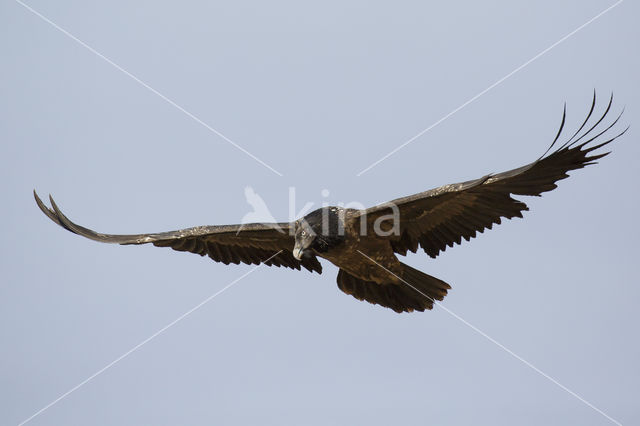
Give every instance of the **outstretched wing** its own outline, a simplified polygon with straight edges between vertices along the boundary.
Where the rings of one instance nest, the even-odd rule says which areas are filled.
[[[188,251],[202,256],[207,255],[215,261],[226,264],[233,263],[259,264],[264,263],[269,266],[282,266],[299,270],[303,267],[310,271],[322,272],[322,267],[316,257],[304,257],[299,261],[293,257],[294,238],[289,231],[291,225],[287,223],[267,224],[256,223],[240,225],[201,226],[174,231],[150,234],[116,235],[99,233],[74,223],[62,213],[50,196],[51,208],[46,207],[34,190],[34,195],[36,202],[43,213],[60,226],[74,233],[96,241],[126,245],[150,243],[160,247],[170,247],[178,251]]]
[[[409,251],[415,252],[419,246],[431,257],[435,257],[448,246],[453,247],[454,243],[460,244],[463,238],[469,240],[485,229],[491,229],[494,224],[500,224],[502,218],[522,217],[522,212],[529,209],[524,202],[514,199],[512,195],[538,196],[557,187],[556,182],[568,177],[567,172],[592,164],[610,152],[588,155],[593,151],[608,144],[626,131],[607,139],[604,134],[617,123],[622,113],[608,126],[601,131],[595,130],[607,115],[611,108],[613,97],[599,120],[580,135],[589,122],[595,108],[596,98],[594,93],[593,103],[586,119],[572,137],[549,154],[556,145],[564,127],[566,114],[566,105],[559,131],[549,149],[536,161],[520,168],[470,181],[447,185],[414,195],[394,200],[362,211],[359,216],[360,220],[366,220],[368,232],[373,232],[376,221],[383,222],[383,216],[399,213],[399,231],[385,237],[389,239],[394,251],[404,255]]]

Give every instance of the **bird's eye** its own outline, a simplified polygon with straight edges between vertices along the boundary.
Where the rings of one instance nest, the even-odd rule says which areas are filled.
[[[302,236],[306,236],[307,235],[306,231],[302,231],[301,234]]]

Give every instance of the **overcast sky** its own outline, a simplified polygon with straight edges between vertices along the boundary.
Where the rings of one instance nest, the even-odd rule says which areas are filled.
[[[335,284],[337,268],[325,261],[322,275],[263,266],[29,421],[29,425],[285,425],[485,424],[490,425],[598,425],[639,423],[638,258],[637,196],[640,116],[639,4],[624,1],[537,58],[544,51],[613,5],[615,1],[470,2],[275,1],[267,2],[29,1],[32,12],[15,0],[0,2],[0,169],[3,205],[0,267],[0,424],[19,424],[250,270],[253,266],[217,264],[200,256],[152,247],[101,245],[55,227],[37,208],[30,191],[54,195],[61,208],[76,222],[106,233],[158,232],[196,225],[238,223],[250,210],[244,188],[251,185],[278,220],[289,220],[289,187],[295,187],[297,211],[305,204],[355,202],[370,205],[438,186],[520,166],[540,156],[554,137],[567,101],[567,134],[579,126],[589,108],[594,87],[599,92],[599,112],[614,91],[614,113],[627,106],[621,123],[632,127],[599,165],[576,171],[553,192],[527,202],[531,211],[433,259],[420,252],[403,260],[452,284],[443,306],[430,312],[400,315],[342,294]],[[362,175],[358,173],[507,76],[500,83]]]

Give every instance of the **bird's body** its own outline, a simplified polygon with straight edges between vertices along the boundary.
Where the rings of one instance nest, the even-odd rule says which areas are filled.
[[[447,283],[402,263],[397,256],[422,249],[433,259],[447,248],[467,240],[501,222],[501,218],[521,217],[528,207],[511,195],[537,196],[556,187],[556,182],[567,177],[567,172],[592,164],[609,153],[589,154],[614,140],[624,132],[603,141],[598,139],[615,125],[620,117],[601,131],[595,131],[610,110],[611,100],[601,118],[594,125],[589,124],[596,102],[595,95],[589,114],[578,130],[561,146],[547,155],[558,140],[564,127],[565,117],[551,146],[539,159],[525,166],[501,173],[488,175],[475,180],[444,186],[362,210],[327,207],[319,209],[292,223],[286,223],[203,226],[156,234],[116,235],[98,233],[71,222],[51,199],[51,208],[47,207],[34,192],[38,206],[54,222],[72,232],[97,241],[122,244],[151,244],[199,254],[224,263],[264,264],[322,273],[322,267],[317,257],[325,258],[339,268],[337,283],[342,291],[359,299],[390,308],[398,312],[431,309],[436,300],[442,300],[450,288]]]
[[[379,238],[375,233],[361,232],[359,221],[360,210],[346,209],[335,206],[319,209],[309,214],[299,221],[299,223],[306,222],[310,227],[316,239],[319,237],[329,241],[326,248],[311,244],[311,252],[305,255],[316,255],[329,261],[346,272],[363,280],[379,283],[400,283],[399,279],[372,262],[363,262],[363,253],[380,264],[389,271],[399,274],[402,270],[400,261],[396,257],[390,244],[386,241]],[[335,221],[340,224],[336,227],[329,225],[323,233],[322,224],[323,219],[331,224]]]

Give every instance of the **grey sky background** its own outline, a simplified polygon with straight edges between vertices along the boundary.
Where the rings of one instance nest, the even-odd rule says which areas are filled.
[[[0,300],[0,424],[17,424],[251,268],[246,265],[225,266],[197,256],[153,247],[119,247],[90,242],[56,227],[38,211],[30,192],[51,193],[71,219],[99,231],[117,233],[157,232],[197,225],[238,223],[249,210],[243,188],[252,186],[279,220],[288,220],[288,187],[295,186],[298,205],[357,201],[369,205],[439,186],[521,166],[544,152],[559,127],[564,100],[568,103],[567,134],[578,127],[588,110],[594,88],[598,89],[600,112],[613,91],[615,113],[626,107],[623,123],[632,127],[600,164],[578,171],[541,199],[526,199],[531,210],[523,220],[509,221],[433,260],[422,253],[408,256],[405,262],[453,284],[444,305],[621,423],[639,424],[638,258],[637,197],[640,114],[639,4],[627,0],[362,176],[356,174],[614,3],[610,1],[470,2],[135,2],[29,1],[28,4],[285,175],[276,175],[12,0],[0,2],[0,151],[3,210]],[[448,424],[603,425],[614,424],[438,307],[431,312],[400,315],[340,293],[335,282],[337,269],[325,261],[323,275],[263,267],[28,423],[32,425],[192,424],[259,425]]]

